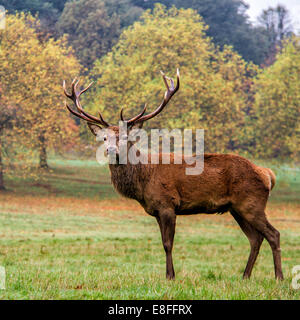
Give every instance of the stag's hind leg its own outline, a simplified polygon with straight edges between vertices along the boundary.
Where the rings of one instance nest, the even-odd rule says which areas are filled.
[[[252,225],[256,228],[262,233],[269,243],[272,250],[273,258],[274,262],[275,276],[276,279],[283,280],[283,276],[281,262],[280,236],[280,235],[279,231],[274,228],[268,221],[264,214],[264,218],[261,218],[257,220],[252,221]]]
[[[269,222],[265,214],[264,210],[259,210],[252,207],[252,210],[243,210],[239,211],[240,215],[254,228],[261,233],[268,242],[272,250],[274,263],[275,274],[275,278],[278,279],[283,280],[283,276],[281,264],[281,258],[280,239],[280,235],[279,231],[274,228]]]
[[[233,210],[231,210],[231,213],[234,218],[241,228],[247,237],[249,241],[251,249],[247,264],[244,272],[243,277],[244,279],[249,278],[250,278],[252,270],[257,258],[262,243],[264,238],[262,234],[260,233],[253,227],[244,219],[237,213]]]
[[[162,210],[156,218],[160,228],[162,240],[164,248],[166,255],[166,278],[169,279],[175,279],[175,275],[172,258],[172,252],[175,230],[176,220],[176,216],[173,210]]]

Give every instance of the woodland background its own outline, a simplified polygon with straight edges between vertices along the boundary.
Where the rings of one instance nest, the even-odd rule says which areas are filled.
[[[62,94],[62,81],[67,80],[68,86],[75,76],[81,76],[81,84],[85,85],[92,80],[96,83],[83,99],[83,105],[95,115],[99,109],[109,121],[118,122],[120,108],[125,106],[127,118],[138,113],[146,101],[152,110],[159,104],[164,89],[158,70],[162,70],[170,76],[175,76],[176,67],[180,67],[182,87],[176,97],[162,115],[147,123],[148,127],[205,128],[205,152],[233,152],[259,159],[299,160],[299,141],[300,47],[299,36],[293,32],[288,10],[282,5],[264,10],[259,17],[258,24],[252,25],[245,12],[247,5],[242,1],[229,0],[201,1],[166,1],[156,4],[152,1],[127,0],[115,1],[90,0],[64,1],[46,1],[33,0],[19,1],[0,1],[7,10],[6,29],[0,31],[0,188],[4,188],[4,175],[21,169],[22,174],[32,173],[34,160],[40,168],[48,168],[47,154],[72,154],[78,156],[91,156],[93,140],[87,132],[86,125],[71,117],[64,107],[64,98]]]

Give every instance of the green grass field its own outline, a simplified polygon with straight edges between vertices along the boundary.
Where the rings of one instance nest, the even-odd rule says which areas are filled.
[[[266,209],[271,222],[281,233],[282,262],[285,278],[284,282],[277,282],[274,278],[272,255],[268,243],[264,240],[259,257],[250,280],[242,280],[242,273],[246,264],[249,252],[249,244],[247,239],[229,214],[219,215],[203,215],[178,217],[173,255],[176,277],[175,281],[165,281],[165,257],[156,220],[146,214],[136,202],[121,198],[114,192],[110,182],[108,168],[99,166],[95,161],[52,160],[50,164],[54,171],[43,175],[39,181],[16,179],[7,180],[8,191],[0,193],[0,265],[6,267],[6,290],[0,290],[0,299],[300,299],[300,290],[294,290],[291,285],[292,275],[292,267],[300,264],[300,169],[284,166],[271,166],[277,174],[277,184]]]

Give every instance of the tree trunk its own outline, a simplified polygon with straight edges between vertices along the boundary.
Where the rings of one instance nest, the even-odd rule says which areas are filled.
[[[4,174],[3,170],[4,171],[2,159],[2,152],[1,139],[0,141],[0,190],[5,190],[4,181]]]
[[[47,154],[45,140],[44,134],[39,137],[40,146],[39,147],[39,167],[42,169],[48,169],[49,167],[47,161]]]

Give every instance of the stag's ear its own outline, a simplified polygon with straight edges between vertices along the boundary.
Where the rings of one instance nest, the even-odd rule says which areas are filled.
[[[99,134],[102,129],[100,126],[94,124],[88,123],[88,126],[92,133],[96,136]]]
[[[144,122],[139,122],[130,127],[130,130],[135,129],[142,129],[143,125]]]

